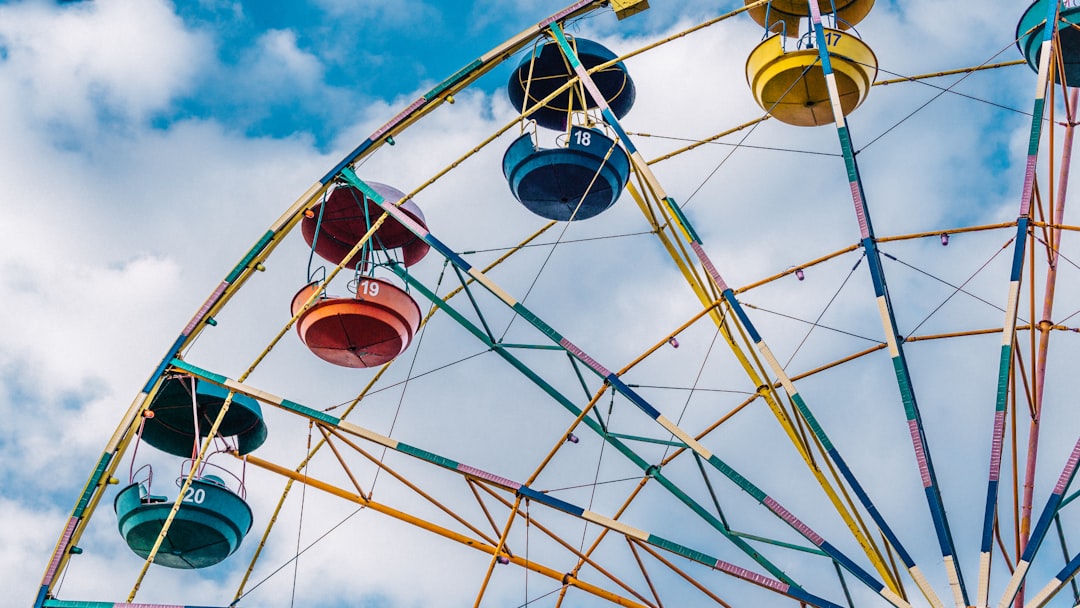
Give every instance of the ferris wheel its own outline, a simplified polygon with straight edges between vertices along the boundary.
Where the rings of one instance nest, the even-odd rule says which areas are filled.
[[[641,0],[586,0],[572,4],[476,58],[402,109],[311,186],[250,246],[180,332],[121,417],[60,535],[39,587],[37,608],[100,606],[390,605],[563,606],[1078,606],[1080,421],[1071,387],[1080,348],[1080,258],[1065,216],[1080,70],[1080,9],[1069,0],[1019,7],[1004,38],[988,32],[984,57],[908,70],[896,56],[873,50],[874,0],[750,0],[626,50],[590,34],[591,18],[611,13],[628,24],[663,8]],[[688,102],[736,86],[745,91],[743,104],[702,115]],[[478,138],[432,140],[431,132],[463,129],[480,112],[498,126]],[[698,73],[671,58],[711,55],[717,74]],[[497,77],[507,93],[489,106],[475,89]]]

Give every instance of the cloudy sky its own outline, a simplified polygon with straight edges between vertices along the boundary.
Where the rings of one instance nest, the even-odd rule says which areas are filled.
[[[561,1],[309,0],[299,1],[29,0],[0,3],[0,199],[6,236],[0,245],[0,417],[0,585],[20,606],[31,602],[61,529],[116,424],[175,338],[214,287],[288,206],[365,138],[424,92],[489,49],[563,7]],[[931,237],[881,245],[902,336],[1001,328],[1014,230],[957,233],[956,228],[1016,220],[1036,78],[1024,65],[876,87],[849,120],[878,236],[928,232]],[[752,320],[792,376],[883,343],[867,262],[857,247],[814,267],[808,261],[857,244],[858,230],[834,128],[799,128],[768,120],[652,166],[658,179],[694,224],[711,259],[733,287],[805,265],[805,281],[789,276],[741,295]],[[622,369],[655,344],[667,344],[623,376],[659,411],[697,435],[757,390],[706,316],[679,334],[677,349],[665,339],[702,309],[628,195],[596,219],[554,226],[490,274],[492,280],[610,370]],[[350,420],[382,434],[521,483],[542,468],[532,487],[614,518],[643,472],[586,428],[545,467],[540,466],[574,417],[449,317],[439,314],[377,384]],[[468,605],[479,595],[490,557],[316,491],[294,489],[248,587],[250,605],[402,606]],[[888,357],[880,350],[799,382],[799,389],[939,594],[948,599],[948,587]],[[763,116],[746,85],[745,59],[762,38],[762,28],[742,15],[627,60],[638,100],[622,123],[647,160]],[[975,583],[1000,335],[909,343],[909,361],[969,591]],[[1017,60],[1015,29],[1024,1],[880,0],[857,31],[876,53],[880,80]],[[503,151],[522,130],[515,126],[416,196],[431,231],[474,265],[485,266],[546,224],[514,201],[500,171]],[[514,119],[504,84],[520,53],[381,148],[358,168],[361,178],[412,191]],[[704,439],[706,446],[809,524],[863,568],[871,567],[760,399]],[[288,320],[288,304],[315,265],[300,235],[292,233],[184,357],[194,365],[237,379]],[[249,465],[245,480],[256,523],[238,553],[221,565],[197,573],[152,568],[137,601],[181,604],[228,605],[276,504],[284,480]],[[261,389],[338,416],[375,372],[335,368],[313,357],[290,330],[249,380]],[[124,601],[142,565],[117,535],[112,488],[106,492],[56,595],[69,600]],[[623,54],[740,6],[741,2],[651,0],[652,9],[619,22],[607,8],[566,26]],[[650,482],[620,520],[718,559],[766,572],[671,493]],[[1080,432],[1080,419],[1066,409],[1070,332],[1054,332],[1035,498],[1037,517]],[[713,470],[706,485],[694,461],[683,455],[666,469],[691,502],[714,508],[710,484],[736,530],[806,547],[809,543]],[[513,550],[566,573],[577,559],[540,532],[542,524],[581,549],[595,540],[599,528],[535,504],[510,530]],[[503,527],[510,511],[489,497],[492,525],[462,478],[366,444],[366,448],[473,522]],[[499,566],[484,596],[484,606],[556,605],[560,582],[514,566]],[[813,594],[844,605],[843,590],[828,559],[757,543],[754,547]],[[377,500],[456,530],[459,525],[353,452],[346,459]],[[542,344],[547,339],[489,295],[475,289],[476,305],[459,296],[453,305],[507,343]],[[638,598],[587,566],[580,577],[645,604],[654,601],[633,553],[621,538],[600,543],[596,559],[632,587]],[[255,454],[292,469],[319,435],[296,416],[267,411],[271,439]],[[514,354],[580,408],[590,399],[564,354],[530,348]],[[677,564],[732,604],[779,605],[778,596],[683,560]],[[625,398],[605,394],[597,408],[612,432],[670,440]],[[1069,329],[1078,326],[1077,260],[1065,240],[1053,321]],[[638,549],[665,605],[703,605],[708,597]],[[461,282],[434,252],[409,271],[417,281],[443,296]],[[144,446],[134,464],[155,463],[155,492],[175,497],[179,463]],[[1051,538],[1031,574],[1039,588],[1063,565],[1059,543]],[[310,475],[352,487],[331,453],[312,462]],[[845,579],[858,606],[885,603],[848,573]],[[635,441],[633,449],[653,465],[667,456],[668,445]],[[1049,201],[1048,161],[1062,145],[1059,130],[1054,150],[1043,148],[1039,193]],[[1062,511],[1071,552],[1080,548],[1078,515]],[[998,553],[991,589],[1000,595],[1009,575]],[[572,590],[563,606],[604,605]],[[1041,307],[1045,268],[1036,266],[1034,292]],[[132,467],[129,453],[115,474],[123,487]],[[1011,514],[1001,532],[1013,555]],[[345,294],[349,277],[341,276],[329,291]],[[928,605],[905,578],[913,605]],[[1021,325],[1043,312],[1025,308]],[[589,392],[602,383],[585,373]]]

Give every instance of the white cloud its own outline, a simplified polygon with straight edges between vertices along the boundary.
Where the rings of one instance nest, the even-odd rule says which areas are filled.
[[[256,46],[251,52],[242,71],[243,76],[240,85],[254,89],[262,99],[273,98],[292,98],[299,92],[311,94],[321,82],[323,75],[323,67],[317,57],[298,48],[296,33],[290,30],[268,30],[258,40]]]
[[[64,128],[80,128],[92,121],[104,118],[123,122],[143,120],[152,113],[166,107],[176,95],[187,91],[195,75],[205,68],[208,57],[207,38],[199,33],[187,31],[168,3],[156,1],[134,3],[114,0],[100,0],[61,7],[35,2],[21,2],[0,8],[0,41],[7,57],[2,66],[5,84],[24,98],[27,117],[36,121],[57,122]]]

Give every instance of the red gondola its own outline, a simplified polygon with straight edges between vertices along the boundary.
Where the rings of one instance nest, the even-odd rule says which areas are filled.
[[[319,256],[334,264],[339,264],[367,232],[370,227],[384,213],[380,206],[353,186],[339,186],[330,192],[325,201],[314,206],[305,216],[301,224],[301,230],[308,245],[313,247]],[[373,250],[400,249],[404,266],[410,266],[421,260],[429,250],[429,246],[400,223],[392,218],[387,218],[369,241]],[[390,186],[375,182],[368,183],[384,200],[394,203],[404,198],[405,194]],[[426,228],[425,218],[419,207],[409,198],[399,205],[404,214]]]
[[[322,297],[301,314],[297,322],[297,330],[302,340],[315,355],[328,362],[345,367],[363,368],[381,365],[392,360],[407,348],[420,324],[421,314],[418,304],[404,291],[386,280],[365,276],[358,284],[355,297]],[[292,312],[295,316],[319,288],[319,283],[311,283],[300,290],[292,300]]]

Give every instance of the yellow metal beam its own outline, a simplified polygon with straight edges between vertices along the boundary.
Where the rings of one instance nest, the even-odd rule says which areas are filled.
[[[649,9],[649,5],[647,0],[611,0],[611,5],[618,19],[620,20]]]
[[[430,532],[492,556],[501,555],[512,563],[557,581],[566,586],[572,586],[619,606],[638,608],[649,608],[644,604],[639,603],[579,579],[574,576],[540,564],[522,557],[501,552],[494,546],[484,541],[464,535],[392,507],[367,499],[360,495],[256,457],[248,455],[243,457],[247,463],[351,502]]]

